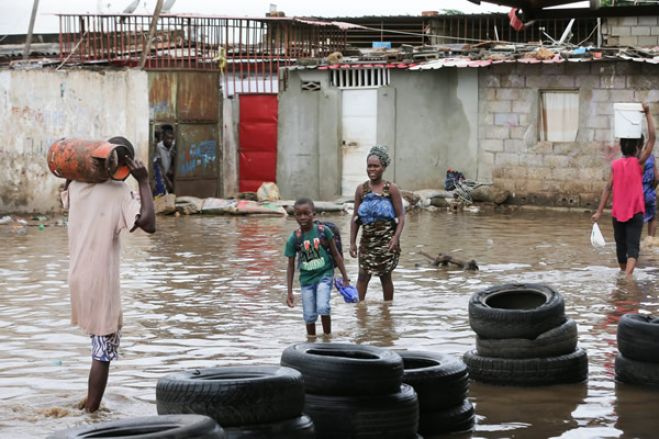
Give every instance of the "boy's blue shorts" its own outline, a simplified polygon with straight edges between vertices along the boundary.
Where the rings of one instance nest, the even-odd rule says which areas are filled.
[[[325,316],[330,315],[331,310],[330,303],[330,299],[333,282],[333,277],[331,276],[324,277],[316,284],[301,286],[301,291],[303,310],[303,316],[305,323],[310,324],[316,322],[318,315]]]
[[[90,335],[92,346],[92,359],[104,362],[110,362],[118,359],[118,350],[120,343],[121,334],[119,330],[116,333],[103,336]]]

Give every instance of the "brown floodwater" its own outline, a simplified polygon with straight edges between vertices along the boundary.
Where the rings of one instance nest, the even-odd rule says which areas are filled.
[[[88,338],[69,324],[69,295],[66,282],[68,265],[66,227],[26,228],[26,234],[9,225],[0,227],[0,438],[41,438],[55,430],[99,421],[156,414],[155,385],[164,374],[187,369],[278,362],[283,348],[305,338],[300,306],[290,310],[285,304],[285,259],[282,252],[286,236],[297,226],[293,218],[222,217],[158,217],[158,232],[151,237],[140,232],[124,238],[122,273],[124,320],[121,360],[113,363],[102,410],[90,416],[75,408],[86,392],[90,355]],[[392,348],[436,351],[460,356],[476,344],[468,322],[467,302],[472,292],[501,283],[544,282],[564,294],[567,315],[579,324],[579,343],[588,353],[589,373],[587,383],[536,388],[500,387],[472,382],[469,397],[475,406],[477,421],[474,431],[456,437],[491,438],[582,438],[655,437],[659,431],[659,390],[615,383],[616,325],[621,314],[641,312],[658,315],[657,248],[644,249],[634,282],[624,281],[616,268],[611,228],[608,219],[601,224],[608,244],[602,249],[592,249],[589,239],[591,224],[587,213],[524,211],[501,213],[456,213],[423,211],[408,214],[402,241],[403,254],[394,276],[396,290],[394,304],[383,304],[379,282],[374,279],[364,304],[345,304],[336,292],[332,299],[333,341],[359,343]],[[482,270],[474,272],[432,268],[418,252],[445,252],[464,259],[476,259]],[[349,216],[329,216],[341,229],[347,246]],[[347,258],[347,271],[356,279],[356,260]]]

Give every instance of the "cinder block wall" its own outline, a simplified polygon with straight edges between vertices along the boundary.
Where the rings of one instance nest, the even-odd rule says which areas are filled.
[[[491,180],[498,187],[514,192],[513,203],[576,207],[594,207],[598,203],[602,188],[606,180],[611,161],[619,157],[619,147],[614,138],[613,102],[649,101],[656,121],[659,121],[659,66],[627,62],[567,63],[542,65],[503,64],[479,71],[479,180]],[[579,92],[579,129],[575,142],[546,142],[538,140],[539,104],[540,92],[547,90],[573,90]]]
[[[643,17],[612,17],[604,20],[602,30],[605,45],[610,46],[649,46],[653,47],[659,45],[659,16],[647,16]]]

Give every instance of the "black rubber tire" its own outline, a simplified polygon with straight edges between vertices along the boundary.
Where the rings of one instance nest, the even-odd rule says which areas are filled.
[[[283,351],[280,365],[296,369],[301,372],[304,378],[305,393],[310,394],[339,396],[382,395],[398,392],[402,382],[403,370],[403,362],[399,355],[390,350],[368,346],[352,344],[330,343],[299,343],[288,347]]]
[[[331,396],[306,394],[305,412],[312,418],[316,429],[316,435],[317,439],[356,438],[406,439],[417,439],[417,434],[419,413],[417,397],[413,387],[403,384],[399,392],[386,395],[352,396]]]
[[[659,386],[659,363],[648,362],[644,362],[630,359],[618,353],[615,360],[615,376],[617,380],[625,383],[646,385],[655,386]]]
[[[221,427],[212,419],[206,416],[198,415],[169,415],[165,416],[159,416],[141,417],[86,425],[53,433],[47,438],[52,439],[112,438],[151,439],[186,439],[190,438],[205,439],[224,439],[225,435]]]
[[[475,419],[473,406],[468,400],[464,400],[461,404],[441,411],[421,412],[419,420],[419,433],[426,436],[431,437],[439,434],[464,431],[469,430],[473,428]]]
[[[659,320],[650,315],[632,314],[626,314],[621,317],[618,325],[617,334],[617,339],[618,349],[622,355],[628,359],[637,361],[659,363]]]
[[[275,422],[262,424],[248,425],[226,428],[225,435],[227,439],[312,439],[316,438],[315,428],[313,422],[310,417],[304,415],[296,418]]]
[[[436,411],[453,407],[461,404],[467,396],[469,385],[467,367],[461,360],[447,354],[421,351],[395,351],[403,358],[404,369],[403,382],[413,387],[416,391],[419,402],[419,408],[420,412],[429,411]]]
[[[469,302],[469,316],[470,326],[480,337],[495,339],[526,338],[533,339],[552,328],[559,326],[566,320],[564,313],[564,302],[562,296],[550,287],[543,284],[507,284],[486,289],[472,295]]]
[[[514,359],[551,357],[565,355],[575,351],[577,346],[578,334],[576,321],[569,319],[566,322],[541,334],[535,339],[516,338],[510,339],[492,339],[476,336],[476,348],[479,355],[485,357],[513,358]]]
[[[470,378],[482,382],[501,385],[524,386],[535,386],[582,382],[587,379],[588,365],[586,350],[578,349],[572,353],[560,356],[543,358],[515,359],[484,357],[477,354],[475,350],[467,352],[463,357],[469,371]]]
[[[170,374],[160,379],[156,387],[157,414],[195,413],[209,416],[225,427],[264,423],[293,418],[300,416],[304,405],[304,388],[301,374],[293,369],[275,366],[250,366],[246,367],[228,367],[197,370]]]

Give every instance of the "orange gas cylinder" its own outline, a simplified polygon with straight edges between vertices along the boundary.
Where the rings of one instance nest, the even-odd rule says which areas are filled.
[[[129,169],[123,162],[122,158],[126,155],[134,158],[134,150],[128,141],[128,145],[111,143],[109,141],[72,138],[62,138],[51,145],[47,158],[49,168],[55,176],[72,180],[91,183],[98,183],[103,182],[111,178],[115,180],[125,180],[130,173]]]

